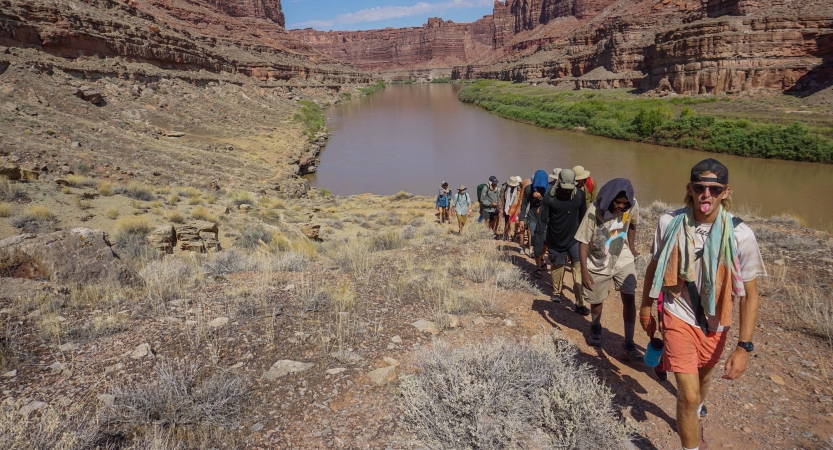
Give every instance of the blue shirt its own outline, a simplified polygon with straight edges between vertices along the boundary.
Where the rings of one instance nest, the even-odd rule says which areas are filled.
[[[455,209],[455,212],[459,215],[467,215],[471,204],[471,200],[467,192],[460,196],[459,192],[454,194],[452,205]],[[457,200],[459,196],[459,201]]]

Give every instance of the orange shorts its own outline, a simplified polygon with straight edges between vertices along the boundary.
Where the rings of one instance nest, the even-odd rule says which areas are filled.
[[[726,331],[704,334],[700,328],[689,324],[665,310],[663,314],[662,334],[664,339],[665,351],[664,356],[671,372],[689,374],[698,374],[700,368],[710,368],[715,366],[721,357],[725,346],[728,333]]]

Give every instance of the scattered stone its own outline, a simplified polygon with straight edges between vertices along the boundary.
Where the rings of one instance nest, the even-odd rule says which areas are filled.
[[[282,291],[287,292],[294,290],[295,288],[294,284],[289,284],[282,288]]]
[[[770,377],[771,380],[775,383],[779,385],[785,385],[785,381],[782,377],[778,375],[772,374]]]
[[[7,378],[12,378],[17,376],[17,370],[13,370],[3,373],[2,377]]]
[[[150,355],[153,355],[153,351],[149,343],[143,343],[135,348],[131,353],[130,356],[131,359],[140,359]]]
[[[208,323],[208,326],[212,328],[219,328],[223,327],[227,325],[229,321],[229,317],[219,317],[215,319],[214,319]]]
[[[104,99],[101,93],[93,90],[88,89],[86,90],[80,90],[76,91],[75,96],[85,101],[97,106],[101,106],[104,102]]]
[[[36,401],[32,401],[32,402],[21,408],[18,412],[22,417],[28,417],[31,413],[40,409],[47,406],[47,403],[43,402]]]
[[[121,370],[125,367],[123,363],[118,363],[113,365],[112,365],[105,368],[105,375],[108,374],[112,373],[116,371]]]
[[[742,430],[746,433],[748,434],[752,432],[752,429],[748,427],[744,427]]]
[[[383,359],[387,364],[391,366],[398,367],[401,365],[399,361],[393,358],[389,357],[384,357]]]
[[[377,369],[370,372],[367,375],[371,382],[372,382],[378,386],[382,386],[390,383],[396,380],[398,372],[397,367],[393,366],[388,366],[381,368]]]
[[[77,141],[73,141],[71,144],[71,148],[79,148],[81,147],[81,143]]]
[[[308,370],[315,365],[312,363],[306,363],[289,360],[279,360],[266,372],[263,375],[264,378],[271,381],[289,374],[302,372]]]
[[[511,327],[515,325],[514,321],[510,319],[505,319],[504,321],[504,325],[508,327]]]
[[[236,369],[241,368],[245,365],[244,364],[243,362],[239,362],[229,367],[230,370],[234,370]]]
[[[67,352],[76,351],[80,349],[79,345],[75,343],[67,343],[59,346],[59,350],[62,352]]]
[[[163,254],[171,254],[176,246],[177,242],[176,231],[172,225],[162,225],[153,230],[147,237],[149,244],[158,251]]]
[[[460,326],[460,320],[459,316],[451,314],[447,314],[448,323],[448,327],[451,328],[456,328]]]
[[[403,341],[401,337],[397,335],[398,336],[394,336],[391,338],[391,342],[398,344],[401,344]]]
[[[484,317],[480,316],[477,316],[473,318],[472,323],[475,325],[485,325],[486,323],[486,321]]]
[[[357,352],[350,350],[342,350],[340,351],[335,351],[330,354],[330,356],[340,361],[344,362],[357,363],[363,361],[364,357]]]
[[[63,363],[59,362],[52,363],[49,367],[52,371],[59,372],[63,370],[65,366]]]
[[[169,131],[171,132],[167,132],[163,135],[166,137],[175,137],[173,138],[183,137],[187,134],[186,133],[177,131]]]
[[[258,432],[263,430],[264,426],[262,423],[259,422],[255,424],[251,427],[252,432],[253,431]]]
[[[198,324],[198,321],[194,320],[186,320],[185,323],[186,326],[194,326]]]
[[[439,330],[435,323],[425,319],[421,319],[411,324],[413,326],[419,331],[434,334],[434,335],[439,334]]]
[[[778,259],[773,262],[775,265],[782,266],[786,263],[785,262],[783,259]]]
[[[314,225],[306,223],[304,224],[299,224],[300,229],[303,234],[308,238],[312,240],[319,240],[321,225]]]
[[[330,375],[337,375],[346,371],[348,369],[344,368],[334,368],[326,370],[326,373]]]
[[[831,258],[822,258],[821,261],[822,261],[829,264],[833,264],[833,259]]]

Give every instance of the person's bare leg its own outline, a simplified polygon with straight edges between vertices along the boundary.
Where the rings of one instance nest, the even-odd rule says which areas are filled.
[[[715,367],[702,367],[699,369],[700,387],[700,404],[704,403],[707,395],[709,391],[711,383],[711,377]]]
[[[700,388],[701,382],[699,374],[689,374],[675,373],[677,384],[678,393],[677,400],[677,426],[682,446],[691,449],[699,447],[701,441],[700,428],[700,421],[698,410],[701,401]]]
[[[577,308],[585,306],[585,302],[583,296],[583,288],[581,274],[581,267],[579,262],[574,262],[572,265],[573,286],[575,297],[575,303]]]

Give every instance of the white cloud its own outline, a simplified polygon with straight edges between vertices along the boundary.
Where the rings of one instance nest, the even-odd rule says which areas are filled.
[[[495,0],[448,0],[434,3],[420,2],[410,6],[384,6],[364,9],[340,15],[332,19],[324,20],[316,20],[298,23],[292,26],[301,28],[310,27],[322,29],[329,28],[336,24],[352,24],[400,18],[426,14],[442,13],[450,9],[463,9],[492,6]]]

